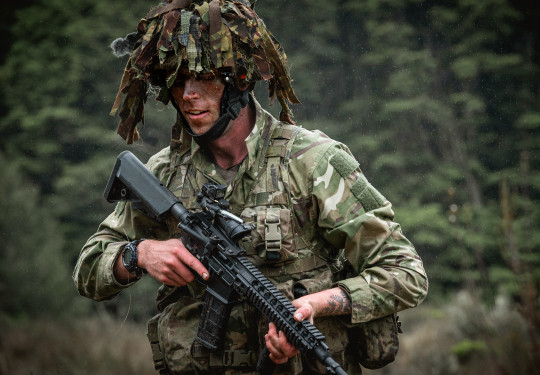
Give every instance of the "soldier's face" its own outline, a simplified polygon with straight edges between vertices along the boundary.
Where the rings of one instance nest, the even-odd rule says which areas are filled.
[[[220,116],[220,106],[221,100],[224,90],[224,84],[219,77],[212,75],[196,77],[188,77],[178,81],[171,89],[171,93],[185,119],[193,132],[198,135],[204,133],[210,129]]]

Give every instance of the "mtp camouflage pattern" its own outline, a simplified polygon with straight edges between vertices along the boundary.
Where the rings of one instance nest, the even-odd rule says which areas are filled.
[[[139,122],[144,121],[144,104],[147,99],[148,83],[160,89],[157,99],[167,104],[170,99],[169,88],[184,75],[216,74],[220,71],[230,71],[234,76],[238,87],[244,89],[257,80],[264,80],[268,82],[270,99],[276,96],[282,107],[280,120],[292,123],[288,102],[299,103],[291,84],[291,79],[286,67],[287,58],[282,48],[253,9],[248,0],[214,0],[210,1],[192,0],[167,0],[151,9],[138,25],[135,45],[125,69],[111,114],[119,113],[120,119],[118,133],[130,144],[140,138],[136,127]]]
[[[347,292],[352,302],[352,314],[348,316],[316,319],[315,324],[324,334],[333,356],[349,374],[360,374],[358,332],[368,322],[417,305],[426,297],[427,278],[420,258],[397,224],[390,204],[368,181],[346,146],[317,131],[311,131],[275,120],[252,99],[257,114],[255,126],[246,140],[248,154],[226,192],[232,213],[255,225],[251,235],[240,242],[251,261],[291,300],[295,286],[301,285],[310,293],[338,286]],[[218,374],[255,374],[252,367],[262,347],[268,326],[263,317],[250,305],[242,302],[234,306],[226,333],[224,351],[211,354],[194,344],[204,290],[203,285],[192,283],[180,288],[162,285],[156,303],[161,314],[149,326],[151,343],[164,354],[156,362],[166,363],[175,374],[192,374],[202,370],[211,370]],[[124,245],[133,240],[143,238],[162,240],[180,236],[174,219],[160,222],[148,217],[128,203],[119,203],[114,211],[103,223],[82,249],[73,277],[81,294],[96,300],[110,299],[132,284],[122,285],[113,276],[113,266]],[[171,146],[154,155],[146,165],[191,211],[199,209],[195,196],[204,182],[226,183],[208,156],[178,125]],[[316,364],[302,363],[301,358],[294,358],[286,365],[278,367],[276,374],[325,373]],[[377,326],[363,331],[378,334]],[[371,347],[379,345],[372,340]]]

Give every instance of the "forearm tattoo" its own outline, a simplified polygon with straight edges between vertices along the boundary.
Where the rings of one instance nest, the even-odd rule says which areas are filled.
[[[345,292],[341,291],[340,293],[333,294],[329,297],[327,301],[327,305],[321,310],[320,315],[324,316],[337,315],[342,315],[351,313],[351,300]]]

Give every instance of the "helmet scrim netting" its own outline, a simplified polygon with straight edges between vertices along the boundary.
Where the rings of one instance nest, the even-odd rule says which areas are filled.
[[[120,87],[110,115],[119,113],[120,119],[117,132],[130,144],[140,138],[136,127],[139,122],[144,122],[144,104],[147,98],[148,83],[161,89],[157,99],[167,104],[169,100],[168,90],[182,74],[188,73],[194,76],[201,74],[228,71],[233,73],[237,86],[243,89],[258,80],[268,81],[270,99],[277,98],[282,107],[280,120],[292,123],[288,102],[299,103],[291,85],[291,79],[286,67],[287,59],[283,50],[260,18],[256,14],[247,0],[216,0],[208,1],[186,0],[166,0],[154,8],[140,21],[136,33],[129,36],[135,43],[123,75]]]

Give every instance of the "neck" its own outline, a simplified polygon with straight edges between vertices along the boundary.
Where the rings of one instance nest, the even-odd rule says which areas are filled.
[[[213,157],[215,162],[223,168],[228,169],[240,163],[246,156],[248,152],[245,140],[250,133],[255,123],[255,111],[249,103],[246,107],[242,108],[238,117],[233,121],[231,121],[222,136],[210,143],[207,149]]]

